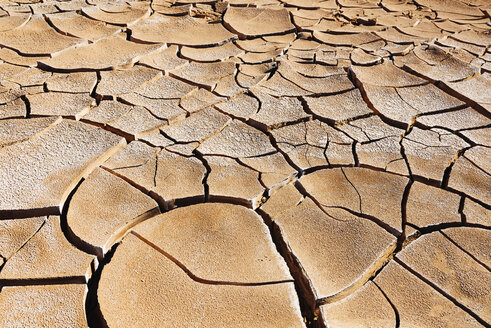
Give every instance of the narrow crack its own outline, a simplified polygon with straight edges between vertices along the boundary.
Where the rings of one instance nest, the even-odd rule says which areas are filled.
[[[491,272],[491,268],[483,262],[476,257],[471,253],[459,245],[459,244],[446,234],[445,235],[444,231],[439,231],[440,235],[441,234],[454,245],[467,255],[470,257],[481,266],[488,271]]]
[[[371,281],[382,294],[389,304],[393,310],[394,311],[395,319],[395,328],[399,328],[400,326],[400,316],[399,312],[396,307],[394,303],[392,302],[388,296],[378,284],[374,281]]]
[[[155,244],[135,231],[133,229],[130,233],[134,235],[138,238],[143,242],[154,249],[158,252],[163,255],[170,260],[175,264],[183,271],[194,281],[199,283],[213,285],[239,286],[259,286],[279,284],[286,283],[290,283],[294,281],[292,280],[266,281],[267,282],[235,282],[205,279],[197,276],[193,273],[181,262],[176,258]]]
[[[38,234],[41,229],[43,228],[46,223],[46,218],[40,225],[36,231],[30,236],[11,254],[7,257],[2,256],[2,257],[4,260],[4,261],[0,267],[0,273],[6,264],[9,259],[11,258],[23,248],[34,236]],[[3,283],[0,283],[0,287],[2,284]]]
[[[396,257],[394,261],[400,265],[410,273],[436,291],[441,295],[450,301],[455,305],[475,319],[478,322],[485,327],[491,327],[485,320],[480,317],[474,312],[472,310],[461,303],[456,299],[434,283],[429,280],[401,260]]]
[[[269,230],[272,241],[275,245],[278,252],[283,258],[289,268],[290,274],[293,278],[296,292],[299,299],[301,312],[307,328],[319,327],[320,328],[325,328],[322,313],[318,310],[316,302],[316,293],[308,275],[299,260],[294,254],[289,244],[284,238],[281,229],[266,212],[265,212],[259,208],[255,210],[262,218]]]

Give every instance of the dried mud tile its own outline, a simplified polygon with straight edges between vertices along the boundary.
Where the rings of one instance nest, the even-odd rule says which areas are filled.
[[[362,328],[391,328],[396,326],[397,319],[396,314],[391,304],[384,294],[373,281],[369,281],[359,290],[340,301],[320,306],[320,309],[326,319],[326,325],[333,328],[338,328],[347,326],[354,326]]]
[[[180,106],[189,113],[193,113],[196,112],[225,100],[225,98],[219,97],[203,88],[192,91],[187,95],[180,99]]]
[[[67,35],[89,40],[94,42],[101,39],[115,34],[121,31],[121,28],[108,25],[103,22],[87,18],[75,12],[66,12],[62,13],[59,13],[47,16],[49,20],[56,29]]]
[[[28,95],[27,98],[30,104],[30,111],[31,115],[50,116],[57,116],[72,117],[78,120],[95,105],[95,100],[86,93],[73,94],[69,93],[53,92],[48,92],[36,94]]]
[[[136,139],[138,139],[143,135],[149,132],[156,130],[161,127],[168,124],[165,120],[159,119],[152,115],[148,110],[141,106],[133,106],[128,112],[114,120],[108,123],[109,127],[123,132],[123,134],[128,134]]]
[[[231,42],[229,42],[224,45],[222,45],[215,47],[199,48],[195,48],[183,46],[180,51],[181,55],[186,58],[194,61],[205,62],[209,62],[222,61],[231,57],[237,56],[245,53]]]
[[[288,184],[286,185],[274,190],[271,195],[264,204],[261,205],[261,210],[268,214],[269,217],[274,221],[277,217],[295,207],[304,199],[303,195],[295,188],[293,184]]]
[[[491,287],[488,282],[491,276],[490,272],[476,262],[467,254],[460,249],[454,244],[439,233],[431,233],[420,237],[409,245],[397,255],[400,260],[454,298],[464,306],[480,317],[484,322],[489,322],[491,314],[489,307],[487,306],[491,300]],[[484,240],[475,239],[479,236],[473,236],[473,241],[481,244]]]
[[[236,161],[225,157],[211,156],[206,156],[205,158],[211,170],[207,178],[206,182],[209,188],[210,197],[219,199],[236,198],[252,208],[256,208],[261,200],[264,188],[260,183],[258,179],[259,172],[253,170],[240,164]]]
[[[202,63],[192,62],[190,64],[177,69],[172,72],[172,75],[189,82],[196,84],[209,90],[213,90],[219,81],[223,78],[230,75],[234,75],[236,68],[235,63],[231,62]]]
[[[21,0],[22,1],[17,1],[17,3],[7,3],[3,5],[2,6],[2,10],[12,16],[14,16],[20,14],[28,14],[32,13],[32,12],[29,6],[28,7],[29,1],[25,1]],[[36,0],[34,0],[35,3]]]
[[[31,211],[35,209],[48,210],[54,212],[59,211],[69,193],[80,179],[99,163],[103,161],[124,144],[124,139],[102,130],[79,122],[73,122],[64,120],[45,133],[35,139],[0,149],[1,162],[6,164],[0,167],[0,174],[6,178],[0,184],[0,212],[3,217],[10,212],[23,211]]]
[[[278,73],[288,81],[297,85],[303,89],[315,94],[337,93],[354,88],[354,86],[349,79],[346,74],[332,75],[321,78],[311,78],[300,74],[294,71],[292,67],[285,63],[279,66]],[[267,83],[268,81],[272,81],[272,79],[262,83],[263,86],[271,88],[272,86]],[[284,94],[288,96],[290,94]]]
[[[447,59],[451,57],[448,51],[446,51],[442,48],[435,45],[425,44],[420,46],[416,46],[413,50],[413,55],[424,63],[428,65],[435,66],[440,64]]]
[[[313,33],[313,37],[323,43],[334,46],[341,46],[352,47],[376,41],[381,38],[371,33],[360,33],[338,34],[325,33],[321,32],[315,31]]]
[[[484,202],[488,202],[491,196],[491,182],[490,177],[491,168],[488,160],[490,157],[489,148],[481,146],[476,146],[466,151],[463,156],[458,158],[452,168],[449,179],[448,186],[455,189],[463,192],[472,197]]]
[[[103,71],[99,73],[101,78],[97,86],[96,94],[103,96],[114,96],[131,92],[143,87],[147,84],[162,77],[162,72],[157,70],[138,65],[136,65],[131,68],[126,70],[119,70]]]
[[[277,10],[265,8],[251,8],[229,7],[226,12],[223,18],[223,24],[239,35],[248,37],[255,36],[261,36],[277,34],[283,34],[294,31],[295,29],[294,25],[290,22],[290,17],[286,9]]]
[[[140,106],[144,107],[152,113],[156,117],[165,120],[170,124],[177,122],[185,118],[187,112],[180,107],[179,106],[179,99],[158,99],[150,98],[140,95],[136,93],[131,93],[123,95],[117,98],[121,99],[125,102],[136,106]],[[170,83],[170,87],[174,87],[174,84]],[[186,92],[183,89],[181,93]]]
[[[390,12],[401,12],[407,10],[413,11],[417,9],[416,5],[411,3],[403,3],[396,0],[382,0],[381,4],[383,8],[384,8]]]
[[[420,113],[428,113],[449,110],[464,106],[464,102],[444,92],[432,84],[426,84],[424,85],[410,87],[396,88],[397,93],[401,98],[405,102]],[[472,115],[471,114],[465,119],[469,119]]]
[[[179,143],[198,142],[202,142],[220,131],[231,122],[232,119],[213,108],[209,107],[196,113],[194,113],[185,119],[177,123],[162,127],[161,130],[165,135]]]
[[[447,84],[450,88],[459,94],[481,105],[486,108],[488,112],[491,112],[491,95],[487,92],[484,91],[491,89],[491,77],[487,72],[474,78],[460,82],[448,83]]]
[[[195,157],[185,157],[163,150],[157,156],[156,171],[154,179],[156,185],[151,189],[169,203],[172,207],[174,199],[193,198],[204,200],[204,188],[202,181],[206,174],[206,169],[202,162]]]
[[[261,104],[259,111],[251,116],[249,120],[250,124],[264,130],[271,130],[293,122],[307,119],[311,116],[303,110],[302,102],[299,99],[295,98],[284,97],[276,98],[261,92],[253,91],[254,95],[260,100]]]
[[[465,217],[466,222],[478,224],[485,226],[491,225],[491,210],[487,209],[481,205],[473,201],[468,198],[466,198],[464,202],[464,207],[462,212]]]
[[[189,62],[177,56],[178,47],[175,45],[171,45],[166,48],[162,49],[143,56],[139,59],[139,63],[146,66],[161,70],[167,72],[181,67],[187,64]]]
[[[141,88],[135,91],[136,94],[149,98],[156,99],[160,99],[181,98],[189,93],[196,88],[196,87],[169,76],[163,76],[163,77],[153,81],[145,85]]]
[[[172,6],[172,3],[165,1],[161,1],[160,3],[154,0],[151,4],[152,8],[158,13],[165,15],[174,16],[178,16],[190,14],[190,11],[192,7],[192,4],[180,5],[176,6]]]
[[[106,124],[110,123],[115,120],[129,112],[133,107],[116,101],[101,101],[98,105],[92,108],[88,113],[83,116],[82,121],[86,121],[98,123],[105,126]]]
[[[264,92],[268,93],[273,96],[280,97],[286,96],[291,97],[309,95],[311,92],[302,88],[296,84],[286,78],[277,72],[275,72],[273,76],[260,84],[258,87]]]
[[[102,274],[98,292],[102,312],[108,324],[112,327],[130,326],[135,327],[149,327],[170,326],[178,328],[198,325],[202,327],[231,326],[235,325],[250,326],[275,327],[279,325],[290,327],[303,327],[303,322],[299,311],[298,300],[292,283],[287,283],[259,286],[225,286],[204,284],[193,280],[174,263],[164,255],[158,252],[133,234],[129,234],[124,240]],[[126,311],[128,304],[135,303],[134,311]],[[154,301],[161,298],[161,302]]]
[[[436,41],[437,44],[440,45],[447,47],[454,48],[454,50],[460,48],[461,56],[464,56],[464,53],[467,52],[466,57],[470,54],[478,57],[482,55],[486,50],[486,48],[484,47],[459,41],[459,40],[451,38],[441,38]],[[466,52],[462,53],[462,51],[463,50]]]
[[[193,142],[183,143],[174,143],[172,140],[169,145],[165,146],[165,149],[175,154],[186,157],[191,157],[195,156],[195,150],[199,145],[199,143],[194,141]]]
[[[491,43],[491,38],[488,33],[484,32],[478,32],[470,30],[466,30],[456,34],[453,34],[451,37],[458,40],[462,42],[474,44],[485,47],[488,47]]]
[[[408,59],[409,56],[401,59],[401,63],[406,67],[420,75],[433,81],[442,81],[449,82],[462,80],[474,77],[479,74],[479,68],[466,63],[452,56],[447,54],[445,59],[433,64],[434,63],[429,64],[425,62],[425,60],[420,58],[411,60]],[[403,60],[409,60],[406,62]]]
[[[49,78],[47,79],[45,84],[48,91],[64,92],[75,93],[91,93],[97,83],[97,76],[95,72],[72,72],[68,74],[55,73]]]
[[[291,33],[280,35],[276,35],[266,36],[262,37],[265,41],[270,42],[281,44],[281,46],[291,44],[292,41],[296,39],[296,33],[293,32]]]
[[[340,75],[345,74],[344,70],[341,68],[314,63],[296,62],[289,62],[289,64],[292,68],[294,70],[298,73],[307,77],[315,78],[319,78],[326,77],[333,75]]]
[[[355,78],[363,84],[368,84],[376,86],[395,87],[406,87],[426,84],[426,81],[416,76],[410,74],[398,68],[391,63],[387,61],[379,65],[365,67],[359,66],[352,66],[350,69],[355,76]]]
[[[400,138],[398,137],[386,137],[367,143],[360,143],[356,144],[356,150],[358,162],[361,165],[366,165],[378,168],[388,172],[391,172],[402,175],[409,176],[409,169],[401,153]]]
[[[247,89],[244,88],[238,84],[235,76],[231,74],[224,77],[218,80],[216,85],[213,89],[213,92],[221,96],[226,97],[232,97],[237,94],[245,92]]]
[[[0,49],[0,60],[6,63],[7,63],[15,65],[29,67],[33,67],[37,65],[37,61],[40,60],[45,59],[45,57],[40,57],[24,56],[20,55],[15,51],[8,48],[4,48]],[[0,67],[5,69],[5,66],[1,65]]]
[[[60,122],[60,118],[56,117],[52,117],[48,118],[34,118],[26,120],[27,119],[16,119],[0,120],[0,148],[11,145],[15,143],[26,141],[37,137],[48,130],[55,125]]]
[[[430,8],[438,12],[446,12],[479,17],[483,15],[479,8],[468,5],[461,1],[453,0],[444,0],[436,1],[426,0],[422,0],[418,2],[421,6],[424,6]]]
[[[321,204],[324,209],[328,214],[332,211],[340,214],[344,211],[337,211],[336,208],[341,207],[357,213],[365,214],[377,219],[394,230],[401,230],[402,217],[400,205],[408,179],[404,177],[396,175],[364,168],[349,168],[339,169],[340,168],[316,171],[301,178],[300,183],[313,198]],[[377,194],[377,198],[371,197],[375,193]]]
[[[126,169],[138,168],[152,162],[153,166],[153,170],[155,171],[155,157],[160,150],[159,148],[155,148],[148,145],[142,142],[138,141],[131,141],[128,145],[108,159],[102,166],[111,170],[117,173]],[[153,172],[152,175],[153,176],[155,172]]]
[[[248,89],[252,88],[262,82],[268,77],[266,74],[261,76],[249,76],[245,74],[244,74],[239,71],[235,77],[238,86],[242,88]]]
[[[84,181],[77,190],[70,203],[67,214],[67,222],[69,231],[96,250],[97,255],[101,256],[107,252],[116,241],[132,226],[153,215],[160,213],[156,202],[123,180],[100,168],[96,168]]]
[[[243,54],[238,56],[238,57],[243,63],[250,64],[258,64],[272,62],[279,56],[283,54],[283,51],[280,49],[274,49],[276,50],[265,52],[247,52]]]
[[[131,28],[131,40],[155,43],[177,44],[191,46],[206,46],[217,45],[237,37],[231,33],[220,24],[211,24],[202,19],[198,19],[188,16],[178,17],[166,16],[159,14],[154,14],[149,18],[139,23]],[[161,31],[167,31],[163,34]]]
[[[319,47],[320,45],[319,43],[313,40],[303,39],[297,39],[290,43],[289,49],[302,50],[313,50]]]
[[[469,28],[463,24],[459,24],[452,21],[448,19],[444,19],[442,20],[433,21],[433,22],[436,26],[442,30],[455,33],[456,32],[460,32],[465,30]]]
[[[432,327],[442,326],[449,327],[458,327],[462,326],[471,327],[481,327],[481,325],[472,317],[439,293],[434,289],[397,263],[391,262],[384,268],[374,280],[378,287],[383,290],[387,297],[398,311],[401,326],[409,326],[414,325]]]
[[[333,300],[345,296],[360,283],[360,280],[364,282],[374,273],[374,269],[394,250],[396,238],[385,231],[372,222],[355,216],[345,212],[334,218],[328,216],[318,208],[314,202],[307,198],[297,206],[278,216],[274,221],[278,226],[283,237],[288,243],[307,274],[318,299],[327,298]]]
[[[0,319],[0,325],[7,327],[65,327],[82,328],[87,326],[84,306],[87,288],[85,284],[65,284],[61,285],[20,286],[16,287],[4,287],[0,295],[0,310],[3,314]]]
[[[46,217],[34,217],[36,218],[20,219],[12,219],[0,220],[0,254],[6,261],[16,253],[44,224]]]
[[[244,50],[248,53],[259,53],[257,54],[264,53],[273,52],[279,50],[280,46],[274,43],[268,42],[262,38],[255,38],[251,39],[238,40],[234,42],[239,48]]]
[[[17,99],[0,105],[0,117],[1,119],[10,118],[14,118],[25,117],[27,114],[26,103],[19,98]]]
[[[409,44],[429,42],[430,41],[428,38],[416,36],[409,35],[401,32],[395,27],[391,27],[381,31],[375,31],[374,33],[381,38],[386,41],[391,42],[398,44]]]
[[[206,140],[197,148],[199,152],[205,155],[219,155],[237,158],[258,156],[276,152],[276,150],[271,144],[268,137],[263,133],[256,129],[246,124],[236,120],[233,121],[213,137]]]
[[[374,0],[365,0],[361,1],[357,0],[339,0],[339,5],[344,8],[345,7],[350,8],[348,7],[363,8],[378,8],[378,1]]]
[[[402,134],[403,134],[404,130],[394,127],[384,123],[378,116],[371,116],[369,117],[360,119],[352,121],[338,127],[338,129],[350,136],[352,139],[356,140],[361,143],[367,143],[375,141],[379,139],[388,138],[394,138],[399,139]]]
[[[32,16],[29,12],[25,14],[11,15],[0,17],[0,32],[4,32],[12,30],[16,28],[19,28],[23,26],[28,23]]]
[[[90,5],[84,0],[72,0],[74,1],[66,2],[60,2],[56,3],[56,7],[61,11],[75,11],[80,9],[84,7]]]
[[[266,226],[258,214],[241,206],[229,204],[211,203],[213,204],[200,204],[174,210],[168,213],[157,216],[137,226],[133,230],[179,261],[197,278],[210,281],[244,284],[257,284],[278,281],[289,281],[291,277],[286,265],[276,250]]]
[[[319,9],[323,2],[318,0],[285,0],[284,2],[290,6],[306,9]]]
[[[217,104],[214,106],[221,111],[231,116],[247,120],[258,111],[260,104],[258,100],[254,97],[246,93],[241,93],[231,98],[227,101],[224,101]]]
[[[23,95],[22,91],[18,89],[14,89],[0,85],[0,104],[4,105],[5,104],[16,100],[22,96]]]
[[[21,54],[27,55],[46,56],[52,55],[64,49],[72,47],[78,44],[82,44],[87,42],[80,39],[62,35],[57,32],[41,17],[36,17],[29,20],[29,22],[22,26],[16,29],[2,32],[0,36],[0,44],[6,47],[11,48],[17,51]]]
[[[491,264],[490,240],[491,236],[488,229],[464,227],[459,227],[457,228],[450,228],[443,230],[443,234],[465,252],[476,260],[480,262],[489,268]]]
[[[107,69],[125,67],[136,62],[143,56],[159,49],[163,45],[155,45],[139,44],[125,40],[119,36],[112,36],[93,43],[64,50],[52,58],[40,61],[39,64],[42,66],[60,71],[95,70]]]
[[[366,84],[362,87],[368,99],[371,104],[376,110],[380,114],[392,120],[399,122],[410,124],[410,123],[416,115],[421,112],[417,108],[428,109],[432,109],[432,107],[413,107],[411,104],[404,100],[398,92],[398,90],[405,90],[406,94],[409,93],[408,87],[397,88],[381,86],[375,86]],[[419,95],[418,90],[412,89],[416,91],[416,95]],[[413,100],[413,102],[418,101],[418,99]]]
[[[0,63],[0,81],[4,81],[27,70],[25,67],[14,65],[7,63]]]
[[[479,145],[487,145],[491,144],[491,128],[477,128],[479,129],[475,129],[461,130],[460,133],[474,142]]]
[[[352,145],[352,140],[328,125],[319,121],[309,121],[307,122],[286,126],[273,131],[272,134],[279,149],[283,151],[298,167],[304,170],[317,166],[339,164],[353,164]]]
[[[421,228],[433,225],[437,225],[442,223],[457,222],[461,222],[461,216],[459,212],[460,200],[460,196],[441,189],[423,184],[424,183],[414,182],[410,188],[406,206],[406,218],[407,222],[417,227]]]
[[[437,38],[445,37],[448,33],[443,32],[441,29],[434,25],[432,21],[421,21],[413,26],[408,26],[400,27],[402,26],[397,27],[399,31],[406,34],[418,37],[422,37],[427,38],[431,41],[433,41]]]
[[[427,115],[421,116],[417,118],[417,122],[421,123],[427,126],[437,126],[447,128],[455,131],[459,131],[465,129],[471,129],[487,127],[491,122],[491,120],[482,115],[470,107],[466,107],[462,109],[444,113],[438,113],[431,115]]]
[[[77,249],[66,240],[60,226],[60,218],[57,216],[50,216],[40,230],[30,238],[24,246],[20,249],[5,263],[0,274],[0,281],[8,281],[12,280],[16,281],[28,279],[38,279],[61,278],[65,277],[77,279],[84,282],[89,278],[91,273],[90,264],[94,260],[93,256],[87,254]]]
[[[317,97],[306,97],[304,98],[309,108],[314,114],[324,118],[339,122],[351,120],[351,119],[371,114],[372,110],[368,107],[363,99],[359,89],[353,89],[346,92],[333,95]]]
[[[30,68],[20,73],[10,77],[8,80],[10,82],[15,83],[23,87],[38,86],[42,86],[45,81],[50,77],[52,73],[43,71],[37,68]]]
[[[238,68],[240,72],[246,75],[251,76],[263,76],[263,75],[271,73],[274,67],[274,63],[265,63],[263,64],[239,64]]]
[[[259,178],[262,184],[270,190],[278,187],[290,181],[297,172],[292,166],[290,166],[281,153],[278,152],[273,154],[248,158],[239,158],[240,162],[261,173]]]
[[[404,148],[406,157],[412,172],[414,174],[439,181],[442,181],[446,169],[455,159],[458,153],[464,148],[469,146],[467,143],[457,136],[450,134],[446,134],[444,130],[437,129],[423,130],[415,127],[402,141]]]
[[[357,48],[352,51],[350,56],[351,62],[355,65],[369,66],[374,65],[381,63],[382,59],[381,57],[376,55],[370,54],[366,52],[359,48]]]
[[[112,24],[124,26],[129,26],[133,25],[139,21],[146,18],[150,16],[151,10],[149,6],[131,7],[127,6],[127,10],[116,12],[107,11],[100,8],[94,6],[81,8],[84,14],[92,19]]]
[[[55,4],[47,2],[48,3],[39,3],[31,4],[30,7],[34,15],[49,14],[58,12],[58,9]]]
[[[391,55],[396,56],[404,56],[408,54],[414,47],[412,44],[398,44],[390,42],[387,42],[386,46],[382,49],[388,51]]]

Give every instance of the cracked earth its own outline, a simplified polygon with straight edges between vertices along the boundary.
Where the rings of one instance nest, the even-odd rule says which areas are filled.
[[[306,327],[491,327],[491,3],[487,0],[214,0],[142,1],[76,0],[70,1],[0,0],[0,327]]]

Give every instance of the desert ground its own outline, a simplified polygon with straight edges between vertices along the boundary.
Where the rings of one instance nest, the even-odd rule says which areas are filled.
[[[98,328],[205,327],[302,328],[407,327],[412,328],[491,327],[491,0],[164,0],[140,1],[82,0],[66,1],[0,0],[0,328]]]

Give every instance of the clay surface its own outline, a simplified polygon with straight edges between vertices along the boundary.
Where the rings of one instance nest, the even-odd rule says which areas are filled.
[[[355,327],[463,328],[491,326],[491,279],[491,2],[487,0],[150,0],[134,1],[110,0],[0,0],[0,327],[143,327],[348,328]]]

